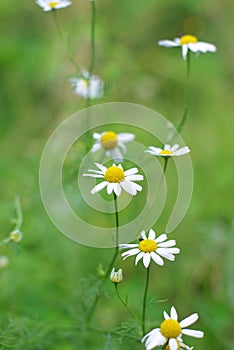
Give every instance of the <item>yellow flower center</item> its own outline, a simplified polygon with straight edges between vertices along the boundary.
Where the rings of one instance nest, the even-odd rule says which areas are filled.
[[[160,154],[163,155],[169,155],[173,154],[173,152],[169,150],[164,150],[160,151]]]
[[[180,38],[180,43],[181,45],[193,43],[197,43],[198,41],[198,40],[195,36],[191,35],[185,35]]]
[[[125,177],[124,172],[122,169],[116,166],[111,166],[113,167],[108,168],[105,173],[104,178],[107,181],[111,183],[118,183],[124,180]]]
[[[148,239],[140,241],[139,245],[139,249],[143,252],[147,253],[155,251],[157,248],[157,244],[154,240]]]
[[[167,339],[172,338],[176,338],[180,335],[181,331],[181,328],[179,322],[173,319],[166,319],[168,320],[164,320],[161,325],[160,328],[162,335],[164,335]]]
[[[116,147],[118,142],[118,138],[116,133],[111,131],[107,131],[109,132],[104,133],[101,138],[101,142],[102,146],[106,148],[107,149],[112,149]]]
[[[53,1],[49,3],[49,6],[52,8],[54,8],[60,3],[56,1]]]

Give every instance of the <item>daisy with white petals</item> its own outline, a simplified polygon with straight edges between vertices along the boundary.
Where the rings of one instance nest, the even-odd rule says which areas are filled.
[[[104,179],[104,181],[95,186],[91,191],[91,195],[99,192],[106,187],[107,189],[107,193],[110,194],[113,192],[116,196],[119,196],[123,190],[127,192],[132,195],[136,195],[138,191],[142,191],[142,186],[138,185],[133,181],[141,181],[144,179],[143,175],[138,175],[138,168],[132,168],[128,170],[124,171],[122,166],[120,163],[117,167],[115,164],[108,168],[96,162],[95,164],[99,170],[95,170],[89,169],[88,171],[94,174],[86,174],[82,175],[96,178],[100,178]]]
[[[150,148],[144,152],[149,153],[155,156],[171,157],[176,156],[181,156],[186,154],[190,152],[190,149],[186,146],[185,146],[181,148],[180,149],[178,144],[176,144],[172,146],[168,144],[165,144],[163,149],[152,146],[148,147]]]
[[[182,336],[185,335],[191,336],[197,338],[202,338],[205,334],[201,331],[184,328],[194,324],[198,319],[198,315],[196,312],[183,320],[179,322],[178,319],[178,315],[176,309],[172,305],[170,312],[169,316],[164,310],[164,321],[161,323],[160,328],[156,328],[151,331],[142,338],[142,342],[146,342],[145,343],[146,350],[150,350],[156,347],[163,346],[167,345],[166,349],[171,350],[179,350],[181,347],[186,349],[190,349],[189,347],[184,344],[183,345]]]
[[[131,249],[121,254],[124,260],[128,257],[136,255],[135,264],[136,266],[139,260],[143,259],[143,263],[146,268],[148,268],[150,264],[151,259],[157,264],[162,266],[164,263],[162,257],[172,261],[176,260],[174,254],[178,254],[180,251],[180,249],[173,246],[177,245],[175,240],[170,240],[166,241],[167,239],[167,234],[162,234],[156,238],[156,235],[153,229],[150,229],[148,237],[146,236],[145,231],[141,231],[141,238],[139,243],[135,244],[123,244],[119,245],[119,249],[126,249],[131,248]]]
[[[94,75],[90,75],[88,71],[82,71],[82,72],[81,76],[77,77],[73,77],[69,79],[72,85],[74,93],[79,96],[83,97],[85,99],[98,99],[103,97],[104,91],[104,83],[98,76]]]
[[[196,37],[192,35],[184,35],[179,38],[175,38],[172,42],[172,40],[162,40],[157,43],[161,46],[168,47],[176,47],[181,46],[182,48],[182,56],[185,61],[187,57],[187,55],[189,50],[195,53],[199,53],[200,52],[204,53],[209,52],[215,52],[216,50],[216,46],[212,44],[204,42],[198,41],[197,37]]]
[[[93,134],[93,138],[95,139],[95,143],[90,151],[94,153],[100,150],[100,149],[104,149],[107,156],[111,157],[114,161],[118,162],[122,162],[123,160],[123,156],[119,148],[121,148],[124,154],[125,152],[126,154],[126,149],[125,144],[135,139],[135,135],[130,133],[120,133],[116,134],[115,132],[111,131],[106,131],[108,132],[96,133]]]
[[[71,5],[72,3],[71,1],[67,0],[57,0],[53,1],[49,0],[37,0],[36,3],[46,12],[63,8],[65,8]]]

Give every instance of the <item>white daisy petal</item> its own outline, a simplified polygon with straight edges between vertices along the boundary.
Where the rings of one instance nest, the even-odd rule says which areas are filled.
[[[103,178],[103,175],[93,174],[83,174],[84,177],[88,177],[99,178]]]
[[[115,148],[114,149],[110,151],[112,159],[116,161],[117,162],[121,162],[123,161],[123,157],[122,154],[118,148],[117,147]]]
[[[176,241],[174,240],[168,240],[170,241],[162,242],[161,243],[157,241],[158,245],[158,247],[162,247],[166,248],[168,247],[172,247],[176,245]]]
[[[96,133],[96,131],[93,135],[93,138],[96,140],[100,140],[102,135],[103,134]]]
[[[124,180],[123,182],[122,180],[120,184],[123,189],[128,193],[132,195],[136,195],[137,193],[137,191],[135,189],[129,181]]]
[[[129,250],[128,251],[121,254],[121,255],[125,260],[128,256],[129,257],[137,254],[141,251],[137,248]]]
[[[121,249],[125,249],[138,247],[140,245],[138,244],[120,244],[119,247]]]
[[[177,321],[178,319],[178,315],[176,310],[174,306],[172,306],[170,312],[170,317],[175,320]]]
[[[145,253],[143,257],[143,263],[146,268],[148,268],[148,267],[150,263],[151,257],[150,253]]]
[[[171,151],[174,152],[180,147],[178,146],[180,145],[176,144],[171,147]]]
[[[170,47],[174,47],[179,46],[175,41],[167,40],[160,40],[158,43],[159,46]]]
[[[198,330],[182,329],[182,333],[186,335],[191,336],[197,338],[202,338],[204,336],[204,332]]]
[[[114,188],[114,184],[112,183],[108,183],[107,188],[107,192],[109,195],[113,192]]]
[[[144,179],[143,175],[137,174],[135,175],[130,175],[126,176],[126,180],[135,181],[142,181]]]
[[[160,243],[166,240],[167,239],[167,235],[166,234],[162,234],[155,239],[156,243]]]
[[[126,153],[127,150],[125,145],[122,143],[118,141],[118,146],[122,148],[124,154],[125,153]]]
[[[170,340],[169,338],[169,349],[172,350],[177,350],[178,349],[178,345],[176,339],[175,338],[171,338]]]
[[[120,185],[118,184],[120,183],[114,183],[113,186],[114,192],[118,197],[120,195],[122,190]]]
[[[184,155],[190,152],[190,149],[186,146],[184,147],[183,147],[175,151],[174,154],[176,156]]]
[[[151,257],[154,261],[156,263],[161,266],[165,265],[164,264],[164,261],[163,260],[159,255],[154,252],[151,252],[150,255]]]
[[[146,241],[147,237],[144,230],[141,231],[141,236],[144,241],[145,239]]]
[[[127,179],[124,181],[129,182],[130,185],[131,183],[132,188],[137,191],[142,191],[142,186],[138,184],[131,181],[127,181],[129,180]]]
[[[130,133],[120,133],[116,136],[118,136],[118,140],[122,143],[126,143],[134,140],[135,139],[135,135]]]
[[[94,194],[99,192],[108,185],[108,182],[106,181],[104,181],[102,182],[97,185],[91,190],[91,194]]]
[[[169,259],[167,260],[173,261],[175,260],[175,256],[169,253],[160,251],[161,250],[157,249],[157,253],[164,258]]]
[[[96,143],[98,144],[94,144],[91,150],[92,153],[94,153],[101,149],[102,148],[100,144],[101,143]]]
[[[191,315],[180,322],[180,326],[183,328],[191,325],[197,321],[198,319],[198,315],[199,314],[195,313]]]
[[[165,319],[165,320],[170,319],[170,317],[165,310],[163,314]]]
[[[142,259],[145,253],[144,252],[140,252],[136,257],[135,261],[135,265],[137,265],[137,263],[138,263],[140,259]]]
[[[106,172],[107,168],[101,164],[97,163],[94,164],[98,167],[96,168],[99,168],[104,174]]]
[[[187,57],[188,48],[188,45],[184,44],[186,45],[182,45],[182,56],[185,61]]]
[[[148,239],[155,240],[156,235],[153,229],[150,229],[149,232]]]
[[[135,167],[133,168],[132,168],[128,170],[124,171],[124,175],[126,176],[133,175],[138,173],[138,169]]]

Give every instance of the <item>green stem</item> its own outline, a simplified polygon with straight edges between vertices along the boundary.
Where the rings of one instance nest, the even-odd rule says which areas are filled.
[[[95,29],[96,13],[95,2],[94,0],[90,0],[91,4],[91,8],[92,12],[91,17],[91,56],[89,68],[89,71],[90,77],[93,73],[95,61]]]
[[[145,322],[146,308],[147,296],[149,284],[150,267],[150,265],[147,269],[146,281],[144,295],[143,301],[142,318],[142,333],[144,336],[145,332]]]
[[[118,283],[114,283],[115,289],[117,296],[120,301],[128,311],[135,320],[140,324],[142,323],[138,320],[138,319],[134,312],[132,311],[124,300],[119,293],[118,286],[119,284]]]
[[[189,110],[189,97],[190,91],[189,87],[190,79],[190,50],[188,50],[186,62],[187,62],[186,75],[185,93],[185,102],[183,116],[179,125],[177,129],[177,131],[179,134],[182,130],[184,126],[187,119],[188,114]]]
[[[100,288],[100,290],[96,297],[87,317],[87,323],[89,323],[90,322],[94,311],[102,293],[104,283],[107,279],[108,278],[113,267],[119,251],[119,223],[118,210],[117,197],[115,193],[114,194],[114,199],[115,213],[116,225],[116,229],[115,242],[116,246],[114,255],[108,268],[105,277],[104,275],[104,280]]]
[[[53,18],[55,25],[57,31],[61,40],[65,46],[66,48],[66,52],[68,57],[70,61],[73,65],[78,73],[79,70],[80,72],[80,68],[75,59],[71,49],[70,44],[67,43],[65,39],[62,32],[60,27],[59,24],[57,16],[57,12],[54,8],[52,11]]]
[[[16,215],[15,224],[15,229],[20,229],[23,223],[23,216],[22,212],[21,205],[19,197],[16,197],[14,202],[15,206]]]

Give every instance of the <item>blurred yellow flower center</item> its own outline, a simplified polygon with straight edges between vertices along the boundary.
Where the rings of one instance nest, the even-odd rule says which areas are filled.
[[[181,45],[193,43],[197,43],[198,41],[198,40],[195,36],[191,35],[185,35],[180,38],[180,43]]]
[[[171,155],[173,152],[169,150],[163,150],[159,152],[161,153],[159,154],[164,155]]]
[[[118,142],[118,138],[116,133],[111,131],[107,131],[109,132],[104,133],[101,138],[101,142],[102,146],[106,148],[107,149],[112,149],[116,147]]]
[[[139,249],[143,252],[147,253],[155,251],[157,248],[157,244],[154,240],[148,239],[140,241],[139,245]]]
[[[124,180],[125,177],[124,172],[122,169],[116,166],[111,166],[113,167],[108,168],[105,173],[104,178],[107,181],[111,183],[118,183]]]
[[[49,6],[52,8],[56,7],[59,3],[57,1],[53,1],[49,3]]]
[[[167,339],[172,338],[176,338],[180,335],[181,331],[181,328],[179,322],[173,319],[166,319],[168,320],[164,320],[161,325],[160,328],[162,335],[164,335]]]

